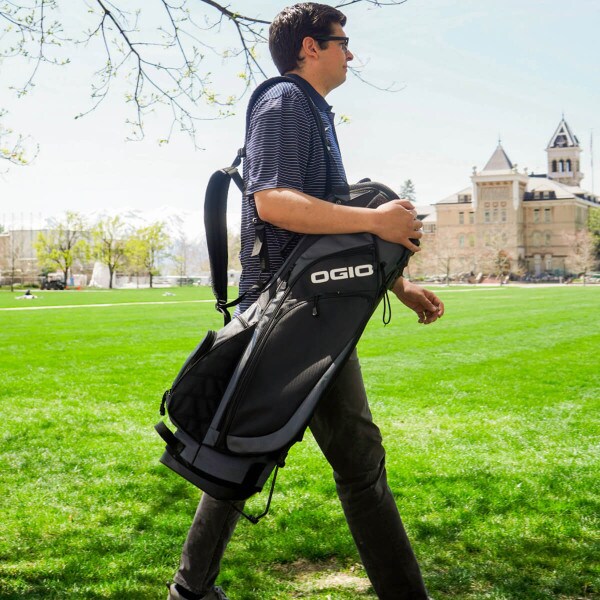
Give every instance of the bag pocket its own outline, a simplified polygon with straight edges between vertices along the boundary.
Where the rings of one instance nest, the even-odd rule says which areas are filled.
[[[229,409],[222,422],[220,436],[222,440],[228,435],[239,437],[251,436],[258,437],[275,432],[284,426],[300,406],[309,393],[353,337],[361,331],[371,314],[373,299],[367,295],[345,296],[341,294],[330,294],[297,303],[278,318],[269,334],[265,336],[261,348],[254,354],[252,364],[248,365],[231,400]]]
[[[232,334],[224,338],[223,334],[229,325],[239,325],[234,321],[217,333],[210,331],[186,362],[168,394],[167,405],[170,421],[198,442],[202,442],[239,360],[252,335],[254,327],[231,328]]]

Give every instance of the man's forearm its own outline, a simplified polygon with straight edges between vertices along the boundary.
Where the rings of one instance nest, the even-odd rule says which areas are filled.
[[[255,193],[255,200],[258,213],[261,219],[286,230],[307,234],[326,234],[372,232],[375,227],[374,211],[360,207],[349,207],[322,200],[299,191],[287,188],[278,188]]]
[[[403,294],[404,290],[404,284],[405,280],[401,274],[395,281],[393,285],[392,286],[391,291],[397,296],[399,296]]]
[[[276,188],[257,192],[254,196],[258,214],[262,220],[284,229],[298,233],[311,234],[335,234],[369,232],[388,241],[405,245],[415,252],[419,249],[408,240],[421,237],[421,222],[416,220],[410,202],[395,200],[381,206],[376,210],[360,207],[351,207],[322,200],[299,191],[287,188]]]

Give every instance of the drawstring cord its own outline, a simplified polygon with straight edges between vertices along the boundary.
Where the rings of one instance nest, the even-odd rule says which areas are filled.
[[[383,323],[386,327],[391,321],[392,316],[392,312],[388,289],[386,288],[384,293],[383,302]]]

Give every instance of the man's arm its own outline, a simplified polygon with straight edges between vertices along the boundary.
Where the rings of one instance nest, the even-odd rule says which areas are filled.
[[[401,244],[415,252],[421,250],[409,240],[422,238],[422,222],[416,219],[416,212],[410,202],[401,200],[391,201],[381,205],[375,209],[345,206],[325,201],[290,188],[276,188],[256,192],[254,196],[257,210],[261,219],[274,225],[297,233],[324,234],[369,232],[387,241]],[[418,315],[419,323],[431,324],[444,315],[444,304],[434,293],[399,277],[392,288],[399,300]]]
[[[401,244],[413,252],[417,252],[421,249],[409,240],[422,238],[422,222],[416,219],[416,214],[411,203],[405,200],[394,200],[381,205],[375,209],[345,206],[322,200],[290,188],[276,188],[259,191],[254,194],[257,211],[262,220],[289,231],[307,234],[335,234],[369,232],[389,242]]]

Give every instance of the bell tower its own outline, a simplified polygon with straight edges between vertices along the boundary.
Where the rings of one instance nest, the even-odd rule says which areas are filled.
[[[578,186],[583,178],[583,174],[580,169],[580,157],[581,149],[578,139],[571,131],[563,116],[546,149],[548,160],[548,178],[567,185]]]

